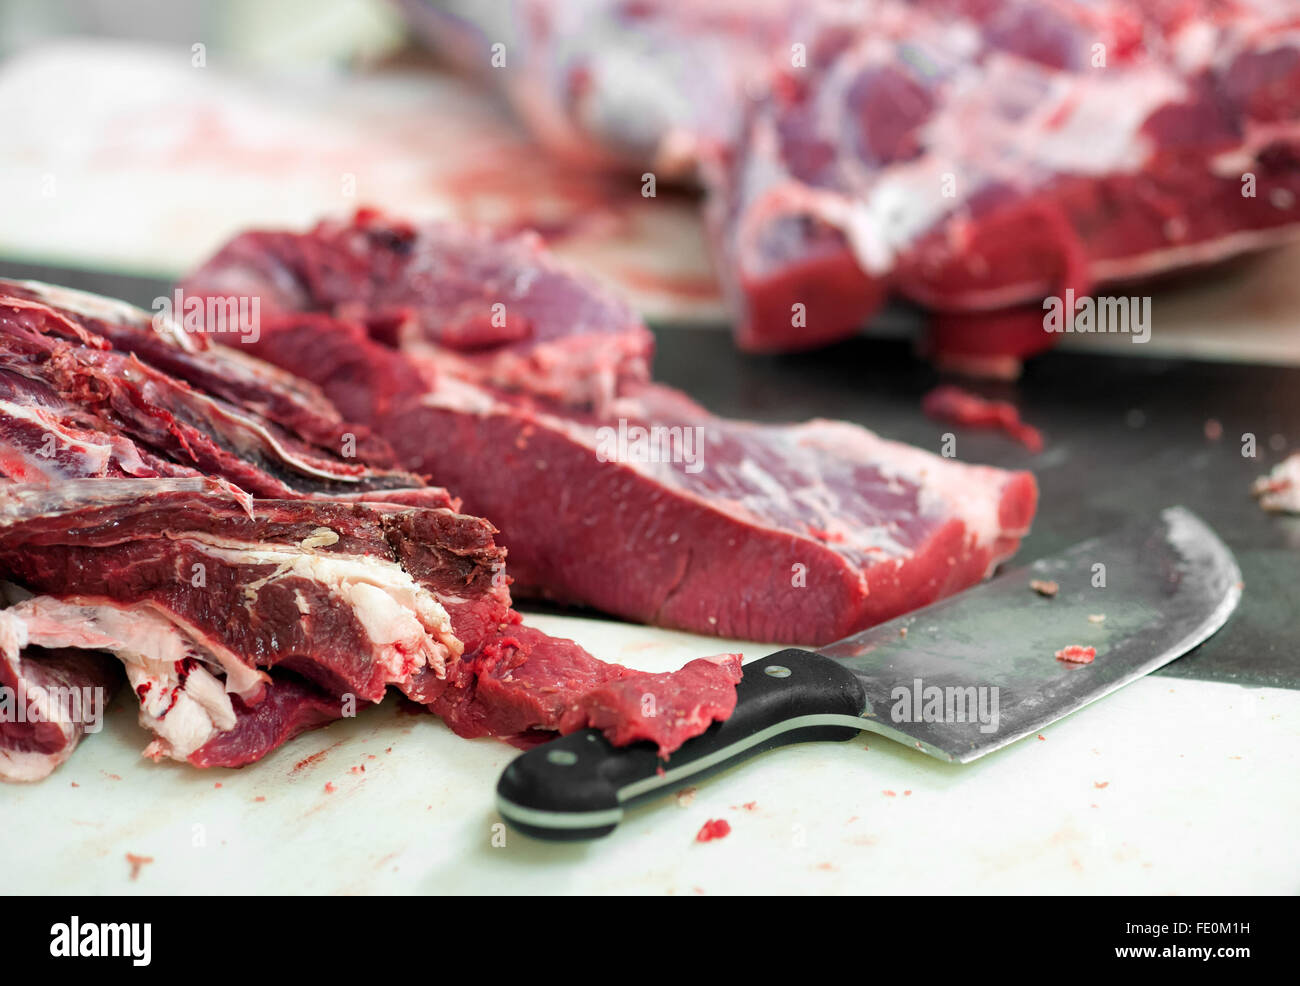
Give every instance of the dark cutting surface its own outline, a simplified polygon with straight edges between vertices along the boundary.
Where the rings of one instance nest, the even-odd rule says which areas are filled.
[[[1241,605],[1224,629],[1192,653],[1156,673],[1300,689],[1300,518],[1262,512],[1249,491],[1253,480],[1300,446],[1300,368],[1054,352],[1032,360],[1015,384],[966,384],[970,390],[1017,404],[1025,420],[1044,431],[1046,450],[1035,456],[1001,434],[938,423],[921,415],[920,398],[941,380],[935,371],[913,357],[910,342],[862,337],[813,353],[764,358],[735,353],[725,332],[660,330],[656,377],[685,390],[721,414],[771,421],[831,416],[864,424],[883,435],[938,452],[944,432],[955,434],[957,456],[963,460],[1031,470],[1040,482],[1038,519],[1015,561],[1029,561],[1178,503],[1196,512],[1234,550],[1245,582]],[[1242,456],[1242,433],[1257,436],[1256,458]],[[1210,418],[1220,423],[1223,435],[1216,441],[1205,436]],[[1271,436],[1281,436],[1285,450],[1270,448]],[[1098,590],[1098,613],[1105,610],[1105,591]]]
[[[1161,358],[1054,352],[1031,360],[1018,383],[971,385],[979,394],[1016,402],[1027,422],[1043,430],[1047,448],[1035,456],[1000,434],[936,423],[920,414],[921,395],[940,381],[935,371],[914,357],[908,341],[863,337],[813,353],[775,357],[738,354],[723,330],[674,328],[658,329],[657,379],[682,389],[720,414],[769,421],[839,418],[863,424],[883,435],[938,452],[944,432],[954,432],[959,459],[1034,471],[1042,491],[1038,517],[1016,560],[1023,563],[1117,527],[1139,515],[1154,516],[1161,508],[1179,503],[1200,515],[1235,552],[1246,582],[1240,606],[1225,628],[1199,648],[1157,674],[1300,689],[1300,517],[1266,514],[1249,493],[1252,481],[1300,446],[1300,369]],[[170,289],[166,282],[115,274],[0,262],[0,276],[39,279],[122,298],[145,308]],[[1256,436],[1256,457],[1242,455],[1244,432]],[[1217,441],[1206,436],[1210,419],[1222,426]],[[1098,613],[1105,610],[1105,590],[1098,590]]]

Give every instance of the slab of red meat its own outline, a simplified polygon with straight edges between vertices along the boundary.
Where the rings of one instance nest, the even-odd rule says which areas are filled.
[[[103,710],[120,684],[121,674],[112,658],[98,651],[44,646],[40,635],[29,635],[23,621],[12,616],[8,611],[0,610],[0,781],[33,781],[43,779],[70,756],[84,734],[100,728]]]
[[[186,282],[191,295],[219,295],[237,288],[277,299],[253,350],[280,366],[294,366],[323,387],[345,416],[363,422],[387,439],[406,468],[438,476],[475,511],[494,518],[508,548],[517,592],[581,603],[630,619],[726,636],[821,644],[973,584],[1014,551],[1035,513],[1036,491],[1032,476],[963,464],[885,440],[859,427],[830,421],[780,427],[717,418],[676,391],[646,382],[650,336],[599,291],[578,310],[603,313],[607,322],[584,318],[582,339],[601,330],[628,341],[599,351],[637,354],[636,360],[601,365],[599,388],[574,388],[562,355],[571,351],[548,336],[544,347],[557,359],[535,365],[533,376],[489,377],[481,369],[534,344],[526,332],[492,346],[448,331],[422,295],[440,296],[439,277],[451,242],[458,244],[450,276],[456,285],[463,265],[487,271],[486,284],[510,284],[509,315],[526,328],[552,317],[559,304],[592,289],[536,250],[534,241],[508,242],[440,225],[415,231],[366,212],[349,225],[327,222],[310,234],[250,233],[236,239]],[[653,462],[617,455],[619,429],[670,429],[699,441],[697,461]],[[496,299],[489,289],[456,310],[458,319],[471,323],[489,312]],[[389,281],[378,320],[369,314],[374,282]],[[447,350],[462,345],[474,364],[446,358]],[[525,249],[537,269],[529,275],[517,265]],[[492,274],[492,258],[500,254],[509,278]],[[328,294],[316,294],[322,270],[332,275]],[[394,331],[394,308],[411,312]],[[308,313],[296,317],[283,312],[291,302]],[[355,299],[345,290],[345,275],[357,283]],[[311,364],[300,366],[299,353],[312,351]]]
[[[435,711],[464,736],[578,728],[586,691],[643,675],[598,661],[575,644],[522,626],[511,606],[502,550],[488,521],[460,513],[458,501],[410,473],[373,468],[331,446],[350,435],[389,458],[384,441],[344,421],[317,388],[246,355],[193,338],[126,306],[47,286],[0,284],[0,474],[0,574],[41,594],[2,611],[41,646],[112,653],[122,662],[154,740],[147,754],[231,767],[254,761],[297,733],[382,699],[391,684]],[[733,708],[740,661],[734,657],[646,684],[675,715],[648,720],[638,703],[627,704],[615,729],[673,748]]]
[[[737,314],[737,341],[747,349],[769,351],[809,348],[855,333],[889,295],[901,295],[935,311],[928,347],[934,355],[972,369],[1010,373],[1020,357],[1051,346],[1039,302],[1070,287],[1080,295],[1292,239],[1300,233],[1300,33],[1292,0],[797,0],[738,5],[732,0],[523,0],[489,5],[440,0],[438,16],[413,1],[407,5],[414,26],[503,89],[543,143],[573,158],[627,167],[635,174],[673,162],[685,152],[699,155],[719,273]],[[493,41],[507,44],[508,63],[486,69]]]
[[[264,322],[286,313],[319,312],[364,323],[372,336],[392,346],[417,346],[450,375],[477,383],[532,392],[568,403],[600,403],[614,394],[622,380],[648,379],[653,337],[629,306],[591,281],[552,265],[536,234],[508,235],[448,223],[421,227],[361,209],[353,222],[321,222],[305,248],[301,234],[268,232],[235,238],[190,279],[187,291],[207,297],[258,297]]]
[[[5,459],[6,474],[15,479],[73,477],[220,476],[255,496],[350,495],[423,486],[419,479],[409,473],[371,468],[361,457],[387,458],[391,451],[363,430],[345,424],[317,391],[285,373],[221,346],[198,351],[192,338],[168,323],[158,332],[145,312],[87,294],[44,285],[0,281],[0,431],[11,454]],[[358,449],[345,457],[345,439],[351,434]]]

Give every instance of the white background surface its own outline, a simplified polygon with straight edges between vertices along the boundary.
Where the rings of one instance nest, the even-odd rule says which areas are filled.
[[[431,715],[402,713],[393,701],[299,738],[256,765],[236,771],[150,763],[138,755],[149,737],[135,725],[131,701],[119,696],[103,732],[86,738],[68,763],[40,785],[0,786],[0,866],[6,891],[38,893],[739,893],[1124,893],[1157,894],[1300,893],[1298,749],[1300,745],[1300,692],[1147,677],[1021,742],[966,766],[944,764],[869,733],[844,744],[811,744],[774,751],[699,784],[692,799],[671,796],[633,812],[611,837],[586,844],[551,845],[504,830],[492,803],[496,779],[516,750],[496,740],[460,740]],[[529,620],[551,633],[570,636],[602,657],[649,670],[672,669],[692,658],[729,648],[715,639],[592,620],[540,615]],[[699,844],[694,835],[709,817],[729,820],[731,835]],[[152,857],[133,882],[127,854]],[[748,661],[775,649],[740,645]]]

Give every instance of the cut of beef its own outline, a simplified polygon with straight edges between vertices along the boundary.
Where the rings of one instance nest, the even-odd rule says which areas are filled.
[[[405,468],[439,477],[473,510],[495,519],[509,552],[516,591],[589,605],[629,619],[733,637],[822,644],[975,583],[1015,550],[1034,514],[1037,490],[1031,475],[965,465],[886,440],[850,424],[760,425],[717,418],[676,391],[646,382],[650,343],[644,329],[598,296],[577,309],[606,313],[609,322],[583,321],[583,338],[603,331],[628,343],[602,346],[602,352],[637,353],[636,361],[602,365],[598,393],[568,385],[575,375],[562,362],[571,349],[550,335],[532,376],[486,377],[479,368],[531,342],[526,329],[543,322],[560,330],[554,311],[586,289],[536,250],[533,242],[506,243],[436,225],[416,231],[365,211],[349,229],[331,222],[306,235],[250,233],[236,239],[186,282],[190,295],[218,295],[233,289],[273,292],[277,314],[263,319],[254,351],[281,366],[294,366],[322,387],[347,418],[359,420],[387,439]],[[489,284],[508,284],[519,335],[497,343],[446,331],[438,308],[422,303],[424,290],[438,297],[445,242],[479,247],[459,253],[449,275],[457,284],[461,265],[471,263]],[[382,277],[409,312],[395,332],[393,308],[381,302],[378,318],[369,314],[374,283]],[[490,315],[495,297],[487,292],[455,310],[465,324]],[[332,273],[329,294],[317,295],[318,270]],[[517,265],[524,249],[539,269],[531,275]],[[498,251],[510,276],[493,274],[490,260]],[[464,345],[474,367],[446,354]],[[307,314],[285,314],[285,303],[299,304]]]
[[[403,683],[427,669],[439,679],[464,650],[440,597],[459,607],[468,598],[499,622],[508,613],[503,551],[494,544],[489,523],[444,509],[382,503],[311,500],[247,501],[213,480],[68,480],[51,487],[16,484],[0,487],[0,568],[29,590],[83,600],[102,598],[158,612],[187,635],[225,677],[228,690],[255,704],[267,679],[263,669],[280,666],[299,672],[332,693],[378,702],[389,684]],[[407,568],[419,567],[420,582]]]
[[[457,676],[429,707],[462,736],[500,735],[522,736],[541,728],[567,733],[589,726],[600,728],[615,745],[642,739],[654,743],[664,758],[688,737],[702,733],[712,721],[727,719],[736,705],[735,686],[741,679],[741,655],[725,654],[693,660],[676,672],[665,674],[640,672],[598,661],[573,642],[548,638],[535,629],[518,624],[490,637],[470,661],[462,662]]]
[[[0,781],[35,781],[47,776],[71,755],[83,735],[100,729],[104,707],[120,684],[121,674],[111,657],[98,651],[64,648],[36,633],[29,633],[25,621],[6,610],[0,610]]]
[[[922,410],[930,418],[965,427],[999,430],[1035,453],[1041,452],[1044,444],[1041,432],[1021,419],[1018,409],[1010,402],[990,400],[958,387],[944,384],[927,393],[922,400]]]
[[[29,680],[45,680],[52,674],[83,689],[121,680],[110,655],[119,659],[140,706],[139,722],[156,736],[144,753],[151,758],[169,757],[203,766],[241,766],[256,760],[299,733],[342,717],[343,702],[287,672],[272,671],[259,703],[250,707],[237,695],[228,692],[210,655],[181,629],[147,605],[116,604],[107,600],[65,600],[39,596],[0,612],[0,625],[9,626],[21,639],[58,648],[26,647],[22,665]],[[0,780],[41,779],[68,756],[81,733],[44,726],[50,753],[43,758],[19,758],[10,743],[0,744]],[[105,702],[112,691],[105,689],[102,697]]]
[[[411,23],[504,89],[542,142],[574,159],[641,172],[675,163],[684,151],[699,157],[719,273],[737,314],[737,339],[744,348],[771,351],[812,347],[854,333],[889,295],[901,295],[935,311],[929,346],[934,354],[967,368],[1008,373],[1020,357],[1048,347],[1056,337],[1043,331],[1041,300],[1073,288],[1078,294],[1228,257],[1300,235],[1300,39],[1292,0],[861,0],[785,0],[741,5],[729,0],[522,0],[493,5],[441,0],[439,16],[409,0]],[[495,42],[506,42],[512,60],[486,69]]]
[[[393,346],[418,346],[449,375],[481,384],[529,391],[570,404],[607,401],[623,380],[648,379],[653,337],[630,308],[590,280],[553,265],[535,234],[509,236],[451,224],[435,224],[421,228],[362,209],[352,222],[322,222],[308,241],[293,233],[256,233],[234,239],[191,279],[190,288],[207,297],[258,297],[260,314],[271,321],[286,313],[317,312],[364,323],[372,336]],[[249,336],[250,350],[260,341]]]
[[[349,436],[390,459],[385,442],[343,421],[318,389],[245,355],[197,340],[125,306],[41,285],[0,283],[0,469],[9,481],[0,485],[0,574],[40,594],[0,612],[16,631],[6,677],[25,682],[63,658],[28,659],[24,646],[114,654],[126,668],[144,725],[156,735],[146,752],[204,766],[249,764],[294,735],[382,699],[390,684],[429,707],[465,736],[580,728],[590,692],[641,678],[671,716],[648,717],[639,703],[600,691],[598,724],[612,735],[649,739],[668,752],[734,707],[739,657],[697,662],[678,676],[647,676],[600,662],[573,643],[524,627],[511,605],[503,554],[487,521],[460,513],[458,501],[409,473],[373,468],[345,455]],[[77,731],[61,727],[33,738],[6,730],[0,749],[38,747],[46,773],[72,748]]]

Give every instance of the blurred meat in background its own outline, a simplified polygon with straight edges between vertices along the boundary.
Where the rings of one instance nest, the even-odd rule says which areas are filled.
[[[1283,242],[1300,232],[1300,29],[1293,5],[1279,0],[1081,3],[1076,0],[823,0],[819,3],[658,0],[524,0],[502,5],[402,0],[412,22],[446,54],[498,85],[544,145],[575,164],[654,169],[672,177],[692,168],[707,191],[711,241],[741,347],[761,351],[802,349],[854,334],[894,293],[934,311],[926,349],[949,364],[1000,374],[1054,341],[1043,329],[1043,299],[1135,282]]]
[[[1300,340],[1285,321],[1299,299],[1295,249],[1247,262],[1223,263],[1295,239],[1299,206],[1300,26],[1284,0],[1122,2],[1118,0],[819,0],[518,0],[489,4],[457,0],[347,0],[261,4],[240,1],[178,5],[19,2],[4,9],[0,94],[15,135],[0,154],[11,219],[0,232],[0,255],[176,277],[247,226],[300,227],[371,204],[418,220],[448,218],[539,231],[558,255],[596,273],[656,324],[726,324],[744,349],[773,352],[811,348],[860,332],[913,335],[920,350],[948,367],[984,375],[1014,376],[1023,358],[1054,344],[1297,362]],[[1044,305],[1102,294],[1159,293],[1161,329],[1149,346],[1131,346],[1138,333],[1044,332]]]

